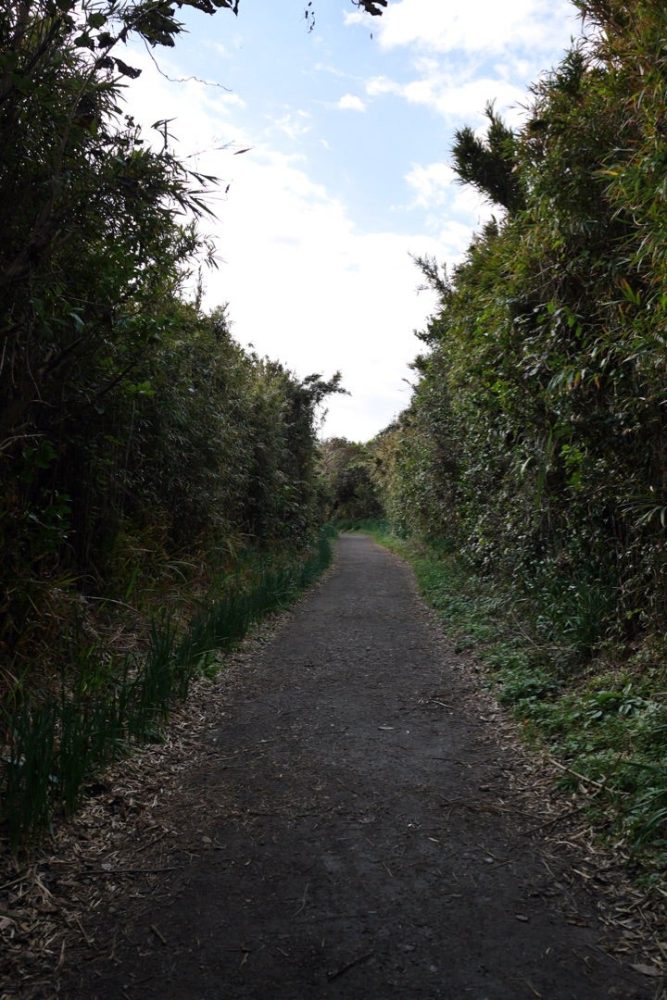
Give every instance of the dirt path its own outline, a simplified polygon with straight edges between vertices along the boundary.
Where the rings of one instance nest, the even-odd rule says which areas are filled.
[[[311,593],[239,684],[210,740],[210,765],[188,775],[175,823],[182,833],[167,848],[165,869],[140,899],[99,918],[98,941],[114,939],[113,952],[70,971],[61,995],[75,999],[269,1000],[471,998],[478,1000],[652,997],[647,981],[601,951],[592,901],[568,887],[553,859],[544,862],[538,841],[519,831],[528,824],[507,783],[508,760],[491,724],[473,708],[465,675],[453,654],[445,655],[406,566],[362,536],[342,537],[335,570]]]

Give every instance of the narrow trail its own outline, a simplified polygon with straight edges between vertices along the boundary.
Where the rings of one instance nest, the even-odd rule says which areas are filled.
[[[552,859],[545,865],[538,841],[519,831],[524,822],[508,788],[505,758],[490,725],[474,710],[461,666],[443,646],[416,592],[409,568],[361,535],[342,537],[334,570],[308,597],[248,671],[212,735],[210,767],[186,775],[187,790],[176,824],[189,844],[195,835],[212,847],[201,857],[175,842],[168,849],[178,859],[142,899],[100,919],[114,951],[68,972],[60,995],[83,1000],[242,1000],[272,1000],[466,998],[480,1000],[650,998],[645,981],[598,948],[601,933],[589,898],[565,886]]]

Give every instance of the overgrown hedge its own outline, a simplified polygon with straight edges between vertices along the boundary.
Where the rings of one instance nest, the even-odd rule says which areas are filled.
[[[122,101],[124,85],[138,72],[118,57],[132,36],[152,46],[170,45],[181,30],[175,11],[186,6],[210,13],[232,3],[177,0],[173,5],[134,0],[119,4],[94,0],[28,0],[0,9],[0,329],[0,547],[0,698],[11,698],[23,685],[47,688],[71,649],[81,615],[88,620],[80,641],[100,648],[104,643],[91,601],[164,602],[178,586],[206,589],[207,577],[235,564],[245,550],[299,549],[312,541],[322,520],[322,500],[315,467],[315,422],[318,403],[339,384],[313,376],[300,380],[278,363],[243,350],[233,341],[224,308],[207,314],[184,291],[196,268],[212,261],[210,245],[196,228],[206,216],[206,194],[216,180],[190,171],[174,154],[166,122],[156,124],[160,138],[143,136]]]
[[[516,135],[502,128],[492,110],[486,143],[464,130],[456,137],[455,164],[460,175],[497,200],[507,173],[520,185],[520,195],[506,201],[506,213],[476,237],[464,261],[449,277],[428,260],[421,265],[440,295],[440,306],[422,336],[426,348],[415,364],[419,380],[412,406],[374,444],[377,474],[391,522],[398,531],[429,537],[460,551],[481,571],[509,577],[541,617],[544,634],[564,643],[575,662],[587,657],[608,634],[624,641],[664,628],[666,618],[667,430],[667,163],[666,154],[667,8],[657,0],[581,0],[577,5],[588,20],[589,39],[576,44],[556,70],[535,86],[528,121]]]

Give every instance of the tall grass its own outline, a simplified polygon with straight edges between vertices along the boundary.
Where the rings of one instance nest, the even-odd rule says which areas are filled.
[[[193,678],[209,668],[215,650],[229,650],[245,635],[250,626],[275,609],[288,604],[330,564],[332,552],[331,540],[335,532],[324,528],[315,548],[304,557],[277,565],[265,559],[219,583],[215,599],[208,602],[184,630],[178,631],[174,617],[164,613],[152,622],[149,647],[145,656],[128,655],[110,665],[101,655],[97,663],[89,650],[72,669],[73,678],[63,677],[59,694],[37,701],[24,693],[15,693],[13,705],[2,708],[4,747],[2,762],[0,820],[13,850],[48,829],[56,815],[71,815],[79,805],[87,784],[107,765],[129,751],[135,744],[158,738],[173,705],[186,698]]]

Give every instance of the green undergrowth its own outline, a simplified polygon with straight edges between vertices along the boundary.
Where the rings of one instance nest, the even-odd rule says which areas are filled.
[[[220,665],[217,653],[231,650],[253,625],[269,613],[290,604],[331,563],[333,530],[324,528],[315,547],[299,557],[254,556],[241,562],[235,572],[216,580],[210,594],[186,627],[179,626],[174,612],[164,612],[152,620],[147,650],[118,657],[110,654],[94,644],[87,647],[80,640],[73,645],[71,660],[61,672],[59,691],[37,697],[18,688],[2,709],[5,744],[2,756],[0,821],[11,848],[17,850],[52,826],[55,817],[72,814],[98,774],[112,762],[127,754],[136,744],[160,740],[170,709],[187,697],[191,681],[204,673],[214,674]]]
[[[616,646],[600,644],[588,660],[577,655],[576,634],[568,641],[568,631],[546,642],[538,615],[531,615],[523,602],[496,582],[476,576],[451,553],[391,536],[383,525],[370,523],[364,527],[377,541],[411,561],[422,593],[435,610],[459,652],[468,651],[487,667],[500,701],[515,713],[528,740],[546,749],[563,770],[560,785],[564,792],[579,791],[585,795],[586,809],[598,833],[612,845],[621,846],[629,853],[635,877],[648,883],[659,881],[667,860],[667,677],[664,640],[657,640],[631,653]]]

